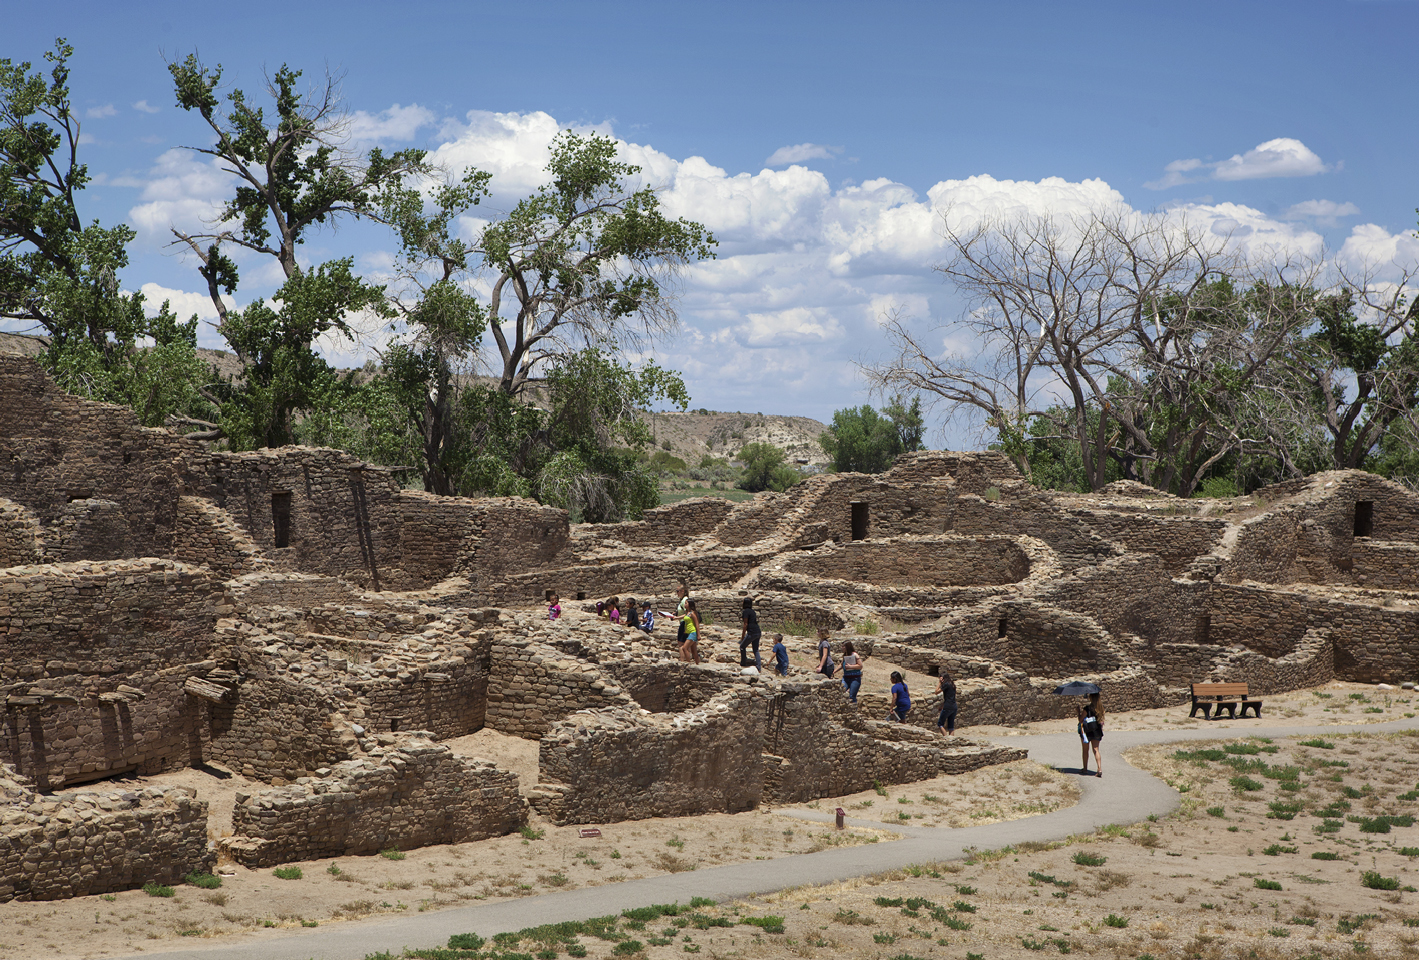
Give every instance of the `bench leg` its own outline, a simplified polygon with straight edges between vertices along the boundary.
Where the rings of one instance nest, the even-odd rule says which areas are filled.
[[[1241,703],[1241,716],[1245,718],[1249,709],[1255,717],[1260,718],[1262,701],[1249,701]]]
[[[1203,714],[1204,720],[1211,720],[1211,704],[1204,702],[1194,702],[1190,711],[1189,718],[1195,718],[1200,710]]]
[[[1229,702],[1227,703],[1221,703],[1217,704],[1217,718],[1219,718],[1223,709],[1227,711],[1229,719],[1236,719],[1236,703]]]

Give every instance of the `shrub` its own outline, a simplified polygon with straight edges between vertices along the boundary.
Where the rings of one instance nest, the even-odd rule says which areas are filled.
[[[1363,914],[1353,917],[1342,917],[1337,922],[1337,931],[1343,934],[1348,935],[1352,934],[1363,926],[1367,921],[1371,920],[1378,919],[1377,915],[1371,914]]]
[[[1298,848],[1294,846],[1287,846],[1279,844],[1273,844],[1263,849],[1263,854],[1267,856],[1276,856],[1283,853],[1292,854],[1298,852]]]
[[[1104,920],[1105,925],[1115,928],[1126,928],[1130,921],[1126,918],[1110,913]]]
[[[1401,856],[1410,857],[1419,857],[1419,847],[1402,847],[1397,851]]]
[[[303,872],[301,868],[296,866],[274,868],[273,874],[276,878],[286,880],[300,880],[303,876]]]
[[[640,953],[645,950],[645,946],[641,941],[633,940],[626,940],[616,944],[611,953],[616,956],[628,956]]]
[[[1330,851],[1318,851],[1312,853],[1311,858],[1315,860],[1328,861],[1337,861],[1341,859],[1339,855]]]
[[[1273,881],[1258,877],[1254,879],[1254,886],[1258,889],[1277,891],[1281,891],[1283,888],[1279,882]]]
[[[1396,878],[1384,877],[1376,871],[1365,871],[1362,875],[1361,880],[1362,886],[1371,889],[1390,891],[1400,888],[1400,881]]]
[[[1107,862],[1107,857],[1100,855],[1091,854],[1081,850],[1073,855],[1072,860],[1075,864],[1086,866],[1101,866]]]
[[[1335,748],[1335,743],[1319,738],[1298,741],[1299,745],[1318,749],[1331,750]]]
[[[1210,816],[1217,818],[1225,818],[1225,807],[1221,806],[1207,807],[1206,813]]]
[[[142,889],[144,893],[151,897],[171,898],[175,895],[175,891],[173,887],[151,882],[143,885]]]
[[[740,919],[740,925],[751,925],[759,927],[769,934],[784,934],[784,917],[772,915],[761,917],[752,917]]]
[[[486,939],[475,933],[455,934],[449,938],[448,945],[449,949],[478,950],[486,943]]]
[[[384,850],[380,851],[379,855],[387,860],[396,861],[400,861],[406,859],[406,854],[396,848],[389,848]]]
[[[214,889],[219,888],[222,884],[222,879],[210,873],[196,872],[192,872],[184,877],[184,882],[190,885],[204,889]]]
[[[1231,777],[1229,781],[1232,788],[1239,792],[1257,791],[1263,789],[1264,784],[1250,777],[1242,775]]]
[[[545,830],[532,828],[530,825],[523,825],[518,829],[523,838],[529,840],[539,840],[544,838],[545,834]]]

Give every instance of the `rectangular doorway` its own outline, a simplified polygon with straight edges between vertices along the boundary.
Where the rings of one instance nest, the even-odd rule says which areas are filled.
[[[284,548],[289,546],[291,522],[291,510],[292,494],[288,492],[278,492],[272,494],[272,516],[275,548]]]
[[[1355,505],[1353,533],[1354,537],[1372,537],[1374,501],[1357,501]]]
[[[851,501],[850,505],[851,511],[851,539],[855,541],[867,539],[869,522],[869,504],[864,501]]]

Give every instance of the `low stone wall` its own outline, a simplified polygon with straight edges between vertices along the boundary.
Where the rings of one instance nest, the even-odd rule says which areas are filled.
[[[6,765],[0,765],[0,900],[55,900],[135,888],[149,882],[173,884],[192,871],[210,871],[215,860],[207,839],[207,805],[186,788],[118,790],[70,795],[62,798],[39,796]]]
[[[719,497],[697,497],[645,511],[642,520],[612,524],[578,525],[574,535],[580,538],[590,538],[593,542],[614,541],[630,547],[678,547],[712,533],[736,506],[732,501]]]
[[[527,739],[540,740],[557,721],[580,710],[604,707],[635,707],[634,701],[612,681],[606,679],[595,665],[561,653],[551,646],[508,635],[500,635],[492,642],[485,723],[491,729]]]
[[[559,594],[564,603],[582,593],[589,599],[622,596],[672,598],[676,583],[684,579],[692,590],[730,587],[768,556],[768,554],[730,553],[712,553],[687,557],[673,557],[663,560],[639,560],[580,565],[511,576],[490,588],[489,601],[496,604],[522,604],[540,602],[549,589]]]
[[[826,681],[809,684],[784,683],[769,701],[764,741],[764,802],[789,803],[854,793],[879,783],[890,784],[913,782],[1026,758],[1026,751],[974,743],[945,747],[925,736],[916,736],[850,716],[854,729],[833,717],[844,712],[841,689],[835,682]],[[859,717],[871,716],[869,705],[859,696]]]
[[[807,555],[788,557],[782,565],[784,571],[819,579],[845,580],[878,586],[989,586],[1015,583],[1025,578],[1030,570],[1030,559],[1017,541],[1011,538],[935,536],[931,537],[903,537],[848,542],[839,547],[822,547]]]
[[[1403,591],[1414,591],[1419,588],[1419,544],[1357,540],[1352,547],[1351,556],[1353,564],[1351,576],[1354,583],[1367,588]]]
[[[555,725],[542,740],[539,752],[539,782],[528,798],[539,812],[557,824],[607,822],[749,810],[758,805],[763,784],[761,750],[763,716],[760,699],[750,692],[730,692],[688,713],[646,716],[637,709],[615,709],[580,712]]]
[[[1099,535],[1122,546],[1126,551],[1152,553],[1162,558],[1170,572],[1175,574],[1185,569],[1191,561],[1212,551],[1221,541],[1230,524],[1222,519],[1159,515],[1155,513],[1134,511],[1077,510],[1072,513],[1082,519]]]
[[[516,775],[499,769],[487,760],[463,760],[421,735],[403,737],[384,736],[369,757],[340,763],[319,776],[252,795],[237,794],[233,817],[233,836],[221,841],[222,851],[249,868],[334,856],[371,854],[390,848],[405,850],[428,845],[466,842],[509,833],[526,820]]]

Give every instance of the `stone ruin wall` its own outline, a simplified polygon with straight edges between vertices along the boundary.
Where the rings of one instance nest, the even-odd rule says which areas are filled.
[[[38,519],[22,505],[0,497],[0,568],[28,564],[44,563],[44,538]]]
[[[402,737],[382,736],[379,745],[362,758],[343,762],[286,786],[237,796],[233,819],[233,835],[220,841],[223,852],[247,867],[264,867],[292,861],[341,856],[368,855],[392,848],[402,850],[437,844],[461,843],[507,834],[525,822],[525,810],[516,775],[500,770],[487,761],[460,759],[422,733]]]
[[[210,735],[202,712],[183,689],[189,678],[205,676],[229,655],[212,630],[216,617],[233,612],[221,584],[208,571],[161,559],[73,563],[0,569],[0,635],[7,635],[6,656],[0,664],[5,731],[0,758],[46,789],[94,780],[129,771],[152,773],[186,767],[201,757],[203,741]]]
[[[191,871],[209,871],[216,860],[207,837],[207,805],[183,788],[125,790],[117,789],[58,798],[39,796],[25,779],[16,776],[10,767],[0,763],[0,902],[15,900],[56,900],[135,888],[149,882],[176,884]]]

